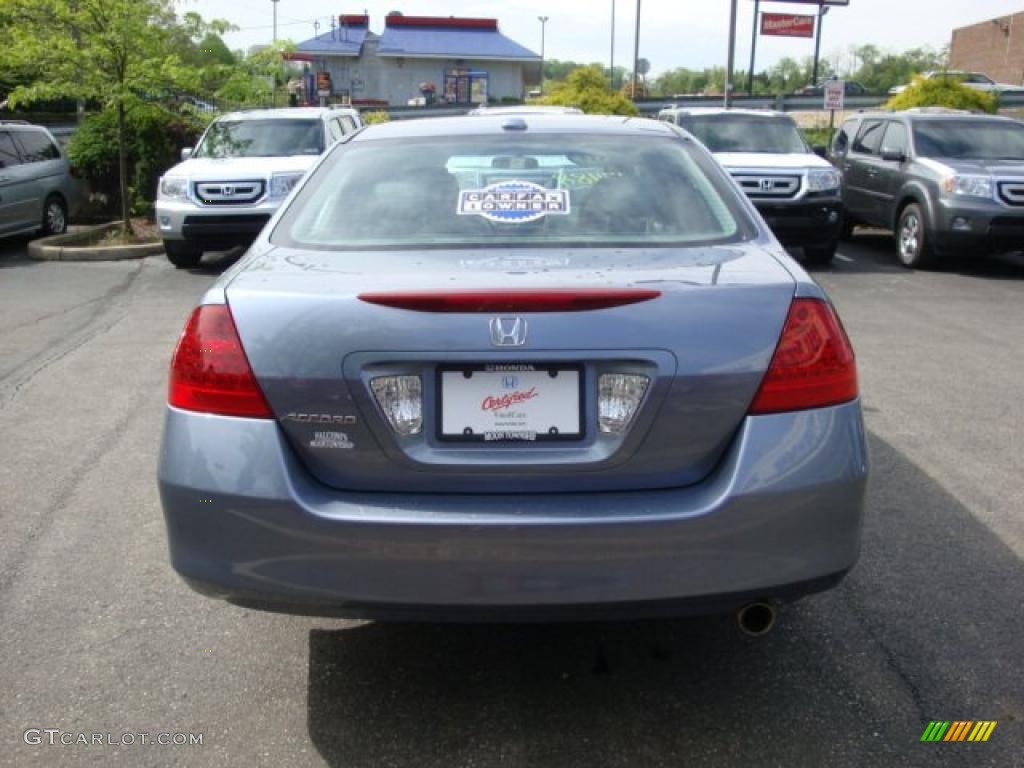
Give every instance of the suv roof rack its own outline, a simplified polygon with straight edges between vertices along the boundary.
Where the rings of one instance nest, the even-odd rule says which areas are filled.
[[[0,124],[30,125],[31,124],[28,120],[20,119],[0,119]]]
[[[912,107],[900,112],[912,114],[974,114],[969,110],[952,108],[935,106],[929,107]]]

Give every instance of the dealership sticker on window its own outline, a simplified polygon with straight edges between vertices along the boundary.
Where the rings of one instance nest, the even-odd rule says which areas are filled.
[[[498,223],[524,223],[534,221],[548,215],[566,215],[570,213],[570,198],[568,190],[560,189],[551,190],[529,181],[512,180],[495,183],[479,190],[465,190],[460,192],[457,213],[461,215],[478,215]]]

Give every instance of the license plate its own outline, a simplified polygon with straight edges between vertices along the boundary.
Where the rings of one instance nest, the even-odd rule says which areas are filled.
[[[572,366],[546,366],[526,364],[504,364],[498,365],[443,368],[439,373],[440,407],[440,439],[447,440],[494,442],[576,440],[583,438],[581,407],[582,368]]]

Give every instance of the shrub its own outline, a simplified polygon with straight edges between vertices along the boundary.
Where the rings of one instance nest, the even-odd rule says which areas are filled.
[[[390,122],[391,120],[390,114],[384,110],[375,110],[361,113],[361,119],[364,124],[369,125]]]
[[[635,116],[639,114],[638,107],[622,94],[610,91],[608,81],[599,65],[578,68],[569,73],[565,80],[555,84],[547,95],[533,102],[541,104],[578,107],[588,114],[610,114]]]
[[[136,213],[147,213],[155,197],[158,178],[170,167],[178,162],[181,148],[194,145],[205,126],[206,119],[193,115],[175,114],[153,104],[140,104],[128,112],[127,131],[128,172],[130,203]],[[117,122],[116,112],[111,109],[88,116],[71,138],[68,148],[70,162],[89,183],[93,191],[102,193],[119,206]]]
[[[891,110],[902,110],[918,107],[942,107],[968,110],[976,112],[996,113],[998,106],[997,98],[992,94],[967,87],[956,75],[929,77],[917,77],[911,85],[888,101],[886,105]]]

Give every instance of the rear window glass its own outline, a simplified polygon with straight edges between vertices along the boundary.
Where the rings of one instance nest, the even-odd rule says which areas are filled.
[[[329,249],[468,247],[497,244],[532,247],[566,244],[581,246],[684,244],[729,241],[751,231],[748,224],[741,228],[742,216],[732,189],[708,173],[708,159],[677,138],[596,137],[571,135],[445,137],[434,139],[364,141],[341,146],[323,163],[287,209],[271,238],[277,245]]]
[[[1024,126],[1018,123],[1004,120],[950,120],[915,120],[913,127],[914,144],[917,154],[924,157],[987,160],[1024,160]]]
[[[52,140],[42,131],[18,131],[16,135],[17,140],[21,147],[25,162],[41,162],[61,158],[60,152]]]
[[[795,123],[787,118],[770,116],[740,115],[688,115],[680,121],[680,125],[702,142],[711,152],[771,153],[778,154],[804,154],[810,152]]]
[[[301,155],[318,155],[324,151],[324,138],[321,120],[279,120],[257,120],[219,121],[212,123],[195,153],[194,157],[218,158],[241,157],[275,157]]]

